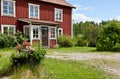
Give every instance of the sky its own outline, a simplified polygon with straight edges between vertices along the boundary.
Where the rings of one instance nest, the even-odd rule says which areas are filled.
[[[72,17],[73,15],[73,20],[75,23],[78,22],[93,21],[97,23],[101,22],[102,21],[112,20],[113,19],[120,20],[120,0],[66,0],[77,8],[75,9],[73,9],[73,13]]]

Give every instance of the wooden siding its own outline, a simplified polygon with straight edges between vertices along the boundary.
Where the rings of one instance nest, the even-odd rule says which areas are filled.
[[[54,48],[54,47],[56,44],[56,40],[50,40],[50,48]]]

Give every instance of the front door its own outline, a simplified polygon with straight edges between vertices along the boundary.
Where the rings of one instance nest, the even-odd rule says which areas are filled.
[[[48,27],[43,27],[41,28],[42,36],[42,46],[47,47],[48,47]]]

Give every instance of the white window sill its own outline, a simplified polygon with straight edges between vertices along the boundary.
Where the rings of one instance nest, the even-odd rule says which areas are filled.
[[[56,38],[50,38],[50,40],[56,40]]]
[[[15,17],[15,15],[8,14],[4,14],[1,16],[13,17]]]
[[[28,18],[35,19],[41,19],[38,17],[30,17]]]

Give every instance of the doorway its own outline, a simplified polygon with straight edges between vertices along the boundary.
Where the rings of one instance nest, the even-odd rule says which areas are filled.
[[[41,30],[42,34],[41,32],[42,36],[42,46],[47,47],[48,47],[48,36],[49,38],[48,33],[48,27],[42,27]]]

